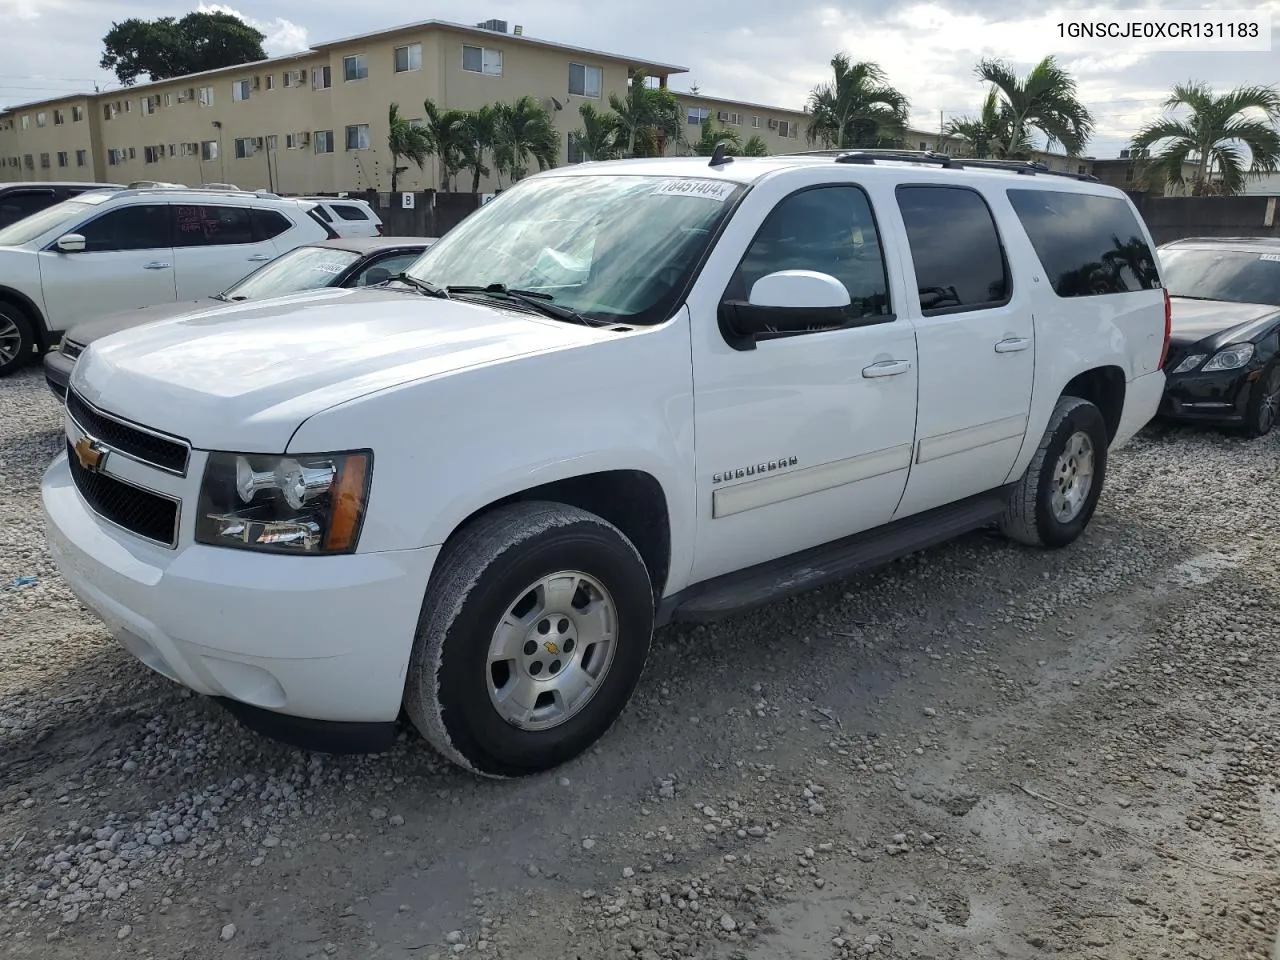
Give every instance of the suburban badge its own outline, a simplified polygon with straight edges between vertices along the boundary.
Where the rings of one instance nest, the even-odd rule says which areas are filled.
[[[713,474],[712,483],[718,484],[735,479],[742,479],[794,466],[799,462],[796,456],[790,456]]]

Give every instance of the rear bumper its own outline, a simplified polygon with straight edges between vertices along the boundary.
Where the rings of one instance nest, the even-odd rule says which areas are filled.
[[[1116,433],[1111,445],[1111,449],[1117,449],[1126,443],[1156,416],[1166,384],[1166,377],[1162,370],[1132,379],[1126,385],[1123,409]]]

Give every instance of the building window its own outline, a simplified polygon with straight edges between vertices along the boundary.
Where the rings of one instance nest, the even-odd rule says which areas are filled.
[[[601,97],[603,73],[602,68],[575,63],[569,63],[568,94],[597,99]]]
[[[721,122],[736,125],[741,125],[741,116],[738,112],[721,111],[717,111],[717,119]]]
[[[422,47],[420,43],[416,43],[395,48],[394,53],[394,69],[395,73],[416,71],[421,69],[422,63]]]
[[[69,157],[68,153],[64,151],[57,152],[57,164],[59,168],[65,168],[69,166]]]
[[[167,153],[168,157],[172,158],[176,156],[177,149],[175,144],[170,143],[167,148]]]
[[[150,97],[140,99],[141,113],[145,116],[151,116],[154,112],[153,102]]]
[[[687,114],[687,121],[688,125],[701,126],[708,118],[710,114],[709,108],[703,107],[693,107],[688,109]]]
[[[312,75],[312,85],[313,89],[325,89],[331,87],[332,83],[330,66],[327,65],[322,67],[313,68]]]
[[[1078,175],[1082,176],[1086,175],[1086,166],[1082,164],[1078,166],[1077,171]]]
[[[346,147],[347,151],[369,149],[370,143],[370,128],[368,124],[360,124],[358,125],[347,125],[346,130]]]
[[[87,165],[87,150],[81,149],[76,151],[76,163],[77,167],[83,167]]]
[[[113,166],[122,164],[125,160],[124,151],[114,148],[108,150],[108,164]]]
[[[212,106],[214,102],[214,90],[212,86],[199,87],[198,98],[199,105],[203,107],[208,106]]]
[[[80,106],[72,106],[72,122],[81,122],[84,118],[84,108]]]
[[[299,135],[295,133],[286,134],[286,149],[290,150],[297,149],[298,145]]]
[[[233,101],[238,102],[249,99],[251,92],[251,81],[247,79],[234,82],[232,87],[233,91]]]
[[[219,153],[219,146],[217,140],[201,141],[201,159],[205,161],[209,161],[218,159]]]
[[[315,153],[319,154],[330,153],[334,152],[333,130],[324,130],[322,131],[316,131],[314,135],[314,141]]]
[[[236,159],[244,159],[251,158],[254,154],[254,138],[237,138],[234,142],[234,155]]]
[[[265,77],[265,89],[269,91],[274,89],[274,74],[267,74]]]
[[[477,73],[493,76],[502,76],[502,52],[499,50],[467,45],[462,46],[462,69],[467,72]]]
[[[131,161],[136,159],[136,148],[132,147],[128,147],[128,157]]]
[[[23,115],[20,119],[20,123],[21,129],[25,130],[29,129],[30,125],[30,115]]]
[[[47,114],[44,112],[38,112],[36,115],[36,124],[37,128],[42,128],[46,126],[47,122]]]
[[[151,164],[159,162],[164,157],[164,149],[163,145],[157,145],[155,146],[148,146],[144,147],[144,163]]]
[[[47,169],[51,167],[50,158],[50,154],[46,152],[40,153],[40,167],[43,169]]]
[[[582,163],[586,159],[577,133],[570,132],[567,136],[567,160],[568,164],[575,164]]]
[[[784,138],[788,138],[792,136],[792,130],[795,125],[793,121],[779,120],[777,130],[778,136]]]
[[[752,128],[761,128],[761,116],[752,116],[750,124]]]
[[[344,82],[349,82],[366,79],[368,75],[367,57],[363,55],[351,55],[343,58],[343,74]]]
[[[65,111],[56,108],[53,112],[54,126],[63,125],[65,122]]]
[[[278,135],[270,135],[266,137],[265,145],[268,152],[273,152],[278,150]]]
[[[164,96],[164,106],[168,108],[173,106],[173,97],[172,93],[166,93]]]

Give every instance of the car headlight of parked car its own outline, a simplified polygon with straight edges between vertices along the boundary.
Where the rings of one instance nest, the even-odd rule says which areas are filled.
[[[1254,354],[1254,346],[1248,343],[1230,345],[1217,352],[1202,368],[1202,372],[1227,371],[1239,369],[1247,364],[1252,358]]]
[[[288,456],[269,456],[253,454],[214,453],[209,456],[202,484],[194,539],[199,543],[267,552],[308,555],[352,554],[357,546],[367,500],[372,461],[371,451],[357,451],[344,453]]]
[[[1195,369],[1205,358],[1206,354],[1192,354],[1184,359],[1176,368],[1172,370],[1172,374],[1180,374],[1189,372]]]

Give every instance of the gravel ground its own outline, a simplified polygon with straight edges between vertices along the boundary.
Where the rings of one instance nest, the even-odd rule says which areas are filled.
[[[410,734],[385,756],[333,758],[283,748],[243,730],[218,708],[159,678],[119,651],[65,589],[46,554],[37,504],[40,474],[61,443],[57,407],[34,369],[0,384],[0,954],[8,958],[434,958],[480,954],[500,958],[994,958],[1267,958],[1280,915],[1280,797],[1277,793],[1280,598],[1276,594],[1280,435],[1250,444],[1220,432],[1150,429],[1114,458],[1102,509],[1081,543],[1045,554],[978,533],[873,574],[712,628],[663,630],[634,704],[598,749],[548,776],[514,783],[479,782],[442,762]]]

